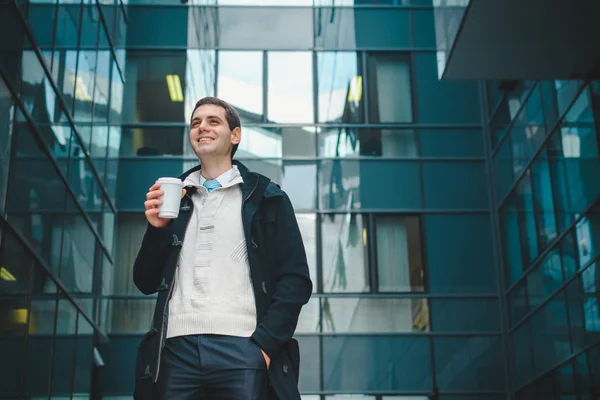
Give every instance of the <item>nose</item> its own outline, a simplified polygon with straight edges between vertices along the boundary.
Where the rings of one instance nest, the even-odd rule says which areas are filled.
[[[199,126],[199,130],[202,132],[205,132],[209,130],[209,125],[203,121],[204,122],[201,122]]]

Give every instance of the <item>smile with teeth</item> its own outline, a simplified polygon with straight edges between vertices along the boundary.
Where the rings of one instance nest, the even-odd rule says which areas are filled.
[[[199,143],[208,143],[214,140],[214,139],[206,137],[204,137],[199,139]]]

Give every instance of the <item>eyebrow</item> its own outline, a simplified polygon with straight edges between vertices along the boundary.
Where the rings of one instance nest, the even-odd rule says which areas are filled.
[[[221,121],[223,120],[219,117],[214,115],[210,115],[205,118],[208,119],[215,118]],[[191,122],[194,123],[196,121],[202,120],[202,118],[198,117],[194,117]]]

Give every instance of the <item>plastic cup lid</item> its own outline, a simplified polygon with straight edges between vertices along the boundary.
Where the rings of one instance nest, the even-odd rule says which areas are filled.
[[[174,184],[178,184],[183,185],[183,183],[179,178],[165,177],[160,177],[156,182],[156,183],[163,184],[167,184],[169,183]]]

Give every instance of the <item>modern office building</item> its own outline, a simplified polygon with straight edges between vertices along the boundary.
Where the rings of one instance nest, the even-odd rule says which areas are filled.
[[[510,349],[505,358],[509,371],[509,391],[519,399],[595,399],[600,397],[600,148],[600,49],[593,38],[600,34],[596,21],[600,13],[600,3],[586,0],[568,2],[532,0],[525,3],[516,1],[437,0],[435,10],[439,75],[444,80],[461,79],[485,81],[487,95],[482,99],[488,150],[492,212],[502,268],[499,278],[501,307],[506,310],[504,328]]]
[[[279,183],[292,199],[307,251],[315,292],[301,315],[296,335],[301,347],[300,387],[304,400],[409,400],[596,399],[600,394],[600,203],[600,84],[585,63],[588,46],[577,46],[573,75],[551,70],[531,56],[522,61],[523,70],[502,71],[510,45],[485,39],[481,30],[498,10],[474,8],[486,1],[378,0],[10,0],[0,3],[0,315],[0,399],[77,398],[131,399],[136,345],[149,328],[155,297],[142,295],[132,283],[132,265],[146,225],[142,207],[146,192],[158,176],[176,176],[198,162],[187,144],[188,122],[196,99],[216,94],[239,109],[244,133],[236,158]],[[528,41],[548,49],[554,43]]]

